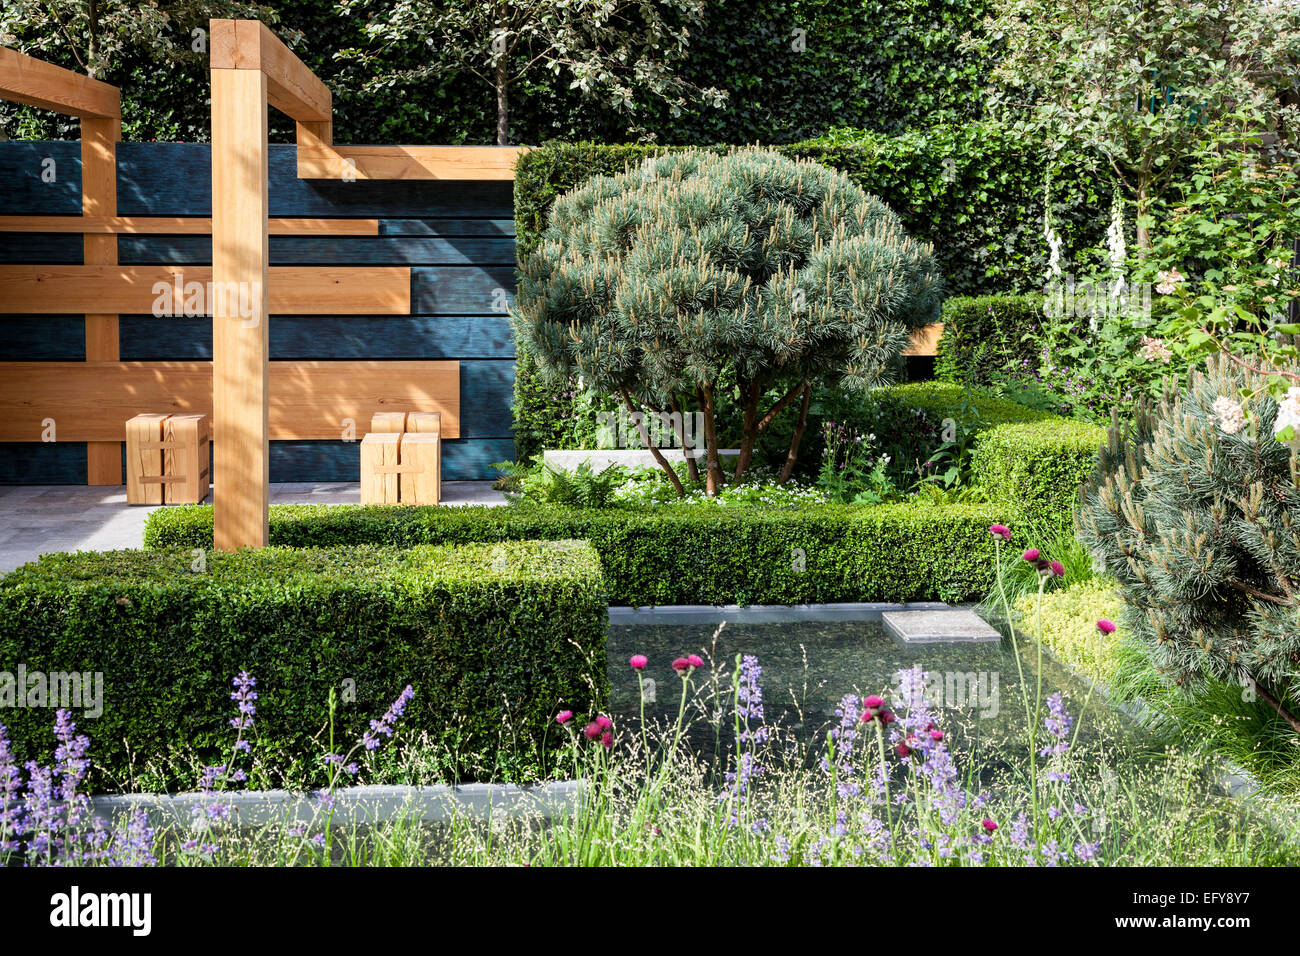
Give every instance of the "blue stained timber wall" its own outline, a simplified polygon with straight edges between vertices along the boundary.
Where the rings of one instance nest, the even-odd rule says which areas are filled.
[[[408,266],[412,269],[410,316],[271,316],[269,329],[271,359],[459,359],[461,438],[443,443],[443,480],[470,480],[496,477],[489,464],[514,457],[511,410],[515,350],[503,304],[513,301],[515,249],[511,182],[391,181],[310,181],[297,179],[294,146],[271,145],[269,161],[270,216],[379,219],[378,236],[272,236],[268,242],[272,265]],[[122,143],[118,147],[118,214],[122,216],[211,216],[210,152],[206,144]],[[0,215],[80,215],[80,146],[77,142],[0,143]],[[121,316],[120,353],[122,360],[211,359],[212,336],[210,319]],[[84,317],[8,315],[0,321],[0,361],[72,361],[84,359]],[[271,481],[358,481],[358,445],[332,441],[271,442]],[[0,443],[0,483],[85,483],[86,455],[84,444]],[[120,264],[211,264],[211,239],[205,236],[119,235]],[[81,235],[0,233],[0,264],[82,264]],[[42,180],[53,160],[53,182]]]

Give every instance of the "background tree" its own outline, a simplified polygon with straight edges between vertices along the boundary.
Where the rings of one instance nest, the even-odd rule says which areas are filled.
[[[1209,3],[1164,0],[1001,0],[982,37],[970,42],[999,61],[991,76],[989,111],[1018,124],[1023,131],[1060,148],[1076,142],[1091,150],[1136,206],[1138,243],[1141,250],[1149,248],[1153,206],[1179,173],[1181,160],[1226,112],[1250,111],[1259,129],[1285,132],[1294,122],[1297,112],[1283,101],[1295,102],[1300,54],[1300,5],[1279,2]]]
[[[904,235],[898,216],[843,175],[819,165],[749,148],[720,155],[689,150],[663,155],[614,177],[597,177],[555,200],[540,245],[522,262],[518,305],[513,317],[517,336],[548,375],[560,381],[579,374],[597,390],[618,397],[629,414],[649,410],[703,413],[708,492],[713,495],[724,482],[718,454],[718,412],[727,395],[721,383],[734,380],[743,417],[737,479],[749,468],[758,435],[795,401],[801,408],[783,472],[787,478],[797,457],[814,380],[857,391],[880,385],[897,366],[912,329],[936,319],[942,291],[931,248]],[[679,493],[683,486],[661,452],[650,449]],[[761,404],[768,393],[780,395],[767,409]]]
[[[166,115],[180,112],[193,105],[207,128],[208,66],[207,32],[211,18],[260,19],[292,46],[301,43],[301,32],[282,27],[276,9],[267,4],[229,0],[131,3],[120,0],[6,0],[0,7],[0,44],[120,87],[161,81],[170,88],[142,120],[133,89],[124,90],[124,131],[129,136],[141,121],[150,138],[157,138]],[[0,114],[22,139],[76,137],[76,120],[14,104],[1,104]],[[173,72],[193,81],[179,88],[171,85]]]
[[[364,29],[374,46],[342,50],[338,55],[374,69],[394,47],[416,47],[420,62],[405,69],[385,70],[368,82],[369,88],[416,82],[448,72],[469,72],[494,90],[496,99],[496,144],[508,145],[512,88],[538,73],[567,77],[569,88],[604,97],[608,105],[625,113],[637,109],[639,94],[649,93],[678,108],[694,93],[720,105],[725,95],[717,89],[692,89],[674,71],[688,49],[692,29],[703,22],[704,0],[409,0],[380,4],[370,0],[340,0],[339,10],[346,16],[370,16]]]

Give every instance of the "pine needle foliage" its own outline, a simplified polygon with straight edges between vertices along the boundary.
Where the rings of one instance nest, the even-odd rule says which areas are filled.
[[[1156,671],[1195,696],[1217,681],[1239,685],[1246,696],[1257,694],[1300,732],[1296,676],[1300,658],[1300,500],[1296,452],[1273,436],[1278,407],[1258,375],[1223,357],[1215,357],[1179,391],[1168,390],[1157,406],[1140,408],[1131,426],[1112,425],[1094,477],[1083,486],[1078,521],[1081,538],[1119,582],[1125,609],[1122,621],[1147,648]],[[1228,434],[1213,405],[1220,396],[1242,401],[1252,423]]]
[[[514,330],[545,373],[558,379],[576,375],[600,391],[620,398],[630,410],[701,410],[704,415],[710,492],[723,482],[716,454],[718,402],[736,399],[743,409],[741,454],[734,477],[748,469],[758,435],[780,412],[807,407],[802,398],[818,380],[857,391],[888,382],[913,329],[936,320],[943,292],[931,246],[906,236],[897,215],[839,171],[748,147],[721,154],[687,150],[652,157],[618,175],[595,177],[556,200],[540,243],[522,262]],[[798,428],[790,452],[792,462],[803,430]],[[736,382],[735,390],[720,387],[725,375]]]

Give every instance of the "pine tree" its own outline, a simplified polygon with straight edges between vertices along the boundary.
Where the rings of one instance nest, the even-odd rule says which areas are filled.
[[[1093,479],[1082,489],[1078,523],[1082,539],[1120,583],[1125,625],[1147,646],[1152,663],[1167,678],[1194,694],[1207,678],[1241,683],[1246,692],[1254,691],[1299,732],[1295,678],[1300,660],[1300,526],[1297,451],[1273,436],[1280,404],[1268,395],[1263,377],[1219,356],[1191,376],[1183,391],[1167,391],[1157,408],[1142,408],[1128,428],[1113,424]]]
[[[750,466],[758,436],[779,415],[798,401],[800,409],[783,476],[788,478],[797,457],[814,380],[858,391],[882,384],[895,369],[912,330],[937,319],[942,287],[930,246],[907,237],[893,211],[836,171],[751,148],[720,154],[688,150],[660,156],[614,177],[596,177],[555,201],[539,248],[522,264],[515,329],[545,374],[564,379],[576,373],[600,392],[618,397],[628,411],[702,411],[709,494],[722,486],[716,422],[726,373],[734,374],[744,423],[736,479]],[[681,484],[661,453],[651,450],[680,493]],[[770,392],[777,396],[764,412],[761,404]]]

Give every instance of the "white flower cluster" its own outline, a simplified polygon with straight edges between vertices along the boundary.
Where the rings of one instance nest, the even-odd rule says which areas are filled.
[[[1293,438],[1287,443],[1293,447],[1300,447],[1300,386],[1292,386],[1278,404],[1278,410],[1274,426],[1274,432],[1275,438],[1289,426],[1293,429]]]
[[[1213,404],[1213,410],[1218,418],[1218,426],[1225,434],[1232,435],[1237,434],[1243,426],[1245,421],[1243,407],[1236,401],[1224,396],[1219,396]]]

